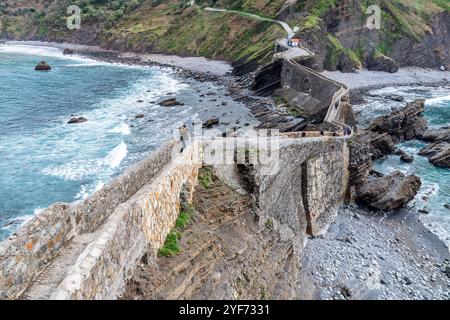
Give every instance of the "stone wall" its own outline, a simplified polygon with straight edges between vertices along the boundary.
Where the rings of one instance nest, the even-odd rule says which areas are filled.
[[[203,164],[203,142],[193,142],[180,153],[180,146],[174,142],[170,142],[147,159],[132,168],[103,190],[97,193],[82,204],[56,204],[39,215],[15,235],[2,243],[0,261],[2,298],[69,299],[114,299],[121,295],[126,282],[144,254],[149,264],[155,258],[167,235],[174,226],[179,213],[182,190],[190,198],[198,179],[198,170]],[[326,136],[301,138],[290,135],[281,135],[279,147],[279,157],[269,158],[273,162],[262,165],[233,165],[221,166],[220,175],[234,183],[233,187],[251,195],[254,209],[259,226],[263,229],[269,224],[278,232],[281,243],[292,243],[292,256],[301,256],[308,234],[316,235],[325,231],[334,218],[337,206],[342,203],[348,180],[348,153],[345,137]],[[277,167],[278,171],[268,174],[267,167]],[[77,250],[71,250],[78,245]]]
[[[303,247],[307,234],[316,235],[325,232],[329,224],[333,221],[339,205],[343,203],[348,181],[348,149],[345,139],[326,137],[322,138],[296,139],[285,139],[280,147],[279,174],[265,176],[260,174],[255,166],[255,180],[257,185],[256,202],[260,210],[260,223],[265,224],[270,219],[286,225],[285,233],[294,235],[300,239]]]
[[[131,272],[148,248],[153,252],[153,257],[147,257],[147,261],[156,259],[157,251],[164,243],[166,236],[174,227],[180,211],[180,196],[182,192],[187,192],[192,199],[193,189],[198,179],[198,171],[202,164],[196,161],[200,148],[198,144],[194,144],[185,149],[180,157],[173,161],[156,177],[130,199],[118,207],[101,228],[98,237],[87,247],[67,273],[67,275],[50,298],[55,299],[114,299],[122,293],[126,282],[131,276]]]
[[[133,166],[119,177],[87,199],[83,203],[75,204],[58,203],[45,210],[34,218],[18,231],[7,239],[0,243],[0,298],[17,298],[51,261],[55,257],[59,254],[64,245],[76,235],[91,232],[97,229],[116,208],[120,204],[125,202],[142,187],[171,160],[173,150],[177,145],[175,141],[171,141],[152,153],[149,157]]]
[[[311,97],[321,102],[320,108],[328,108],[331,104],[335,93],[341,89],[343,85],[324,77],[313,70],[289,60],[284,60],[281,75],[281,86],[290,88],[296,91],[309,93]]]
[[[265,227],[266,223],[275,224],[280,233],[282,239],[296,238],[296,253],[300,254],[306,241],[307,235],[318,235],[326,231],[330,223],[334,221],[338,206],[343,203],[348,184],[349,174],[349,153],[345,137],[319,137],[299,138],[292,134],[285,134],[280,137],[279,158],[272,158],[270,163],[265,162],[264,166],[251,164],[243,165],[214,166],[214,171],[219,178],[233,188],[239,190],[244,190],[253,197],[255,212],[261,228]],[[267,175],[267,167],[279,168]]]

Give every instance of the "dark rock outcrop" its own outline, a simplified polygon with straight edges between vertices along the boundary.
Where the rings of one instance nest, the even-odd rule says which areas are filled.
[[[74,54],[74,51],[72,49],[66,48],[65,48],[63,52],[64,55],[70,55]]]
[[[403,102],[405,99],[405,97],[400,95],[392,94],[393,95],[389,95],[384,98],[399,102]]]
[[[41,61],[37,66],[36,64],[35,71],[50,71],[51,69],[50,65],[45,61]]]
[[[380,133],[369,131],[362,131],[361,134],[360,140],[365,142],[370,148],[373,161],[382,157],[395,151],[395,143],[392,137],[387,133]]]
[[[359,185],[365,182],[368,177],[372,167],[371,149],[369,145],[363,141],[361,141],[358,139],[353,139],[348,143],[350,154],[350,161],[349,166],[350,176],[349,180],[351,186]]]
[[[369,60],[367,66],[369,71],[382,71],[391,73],[395,73],[399,71],[399,66],[397,62],[393,59],[384,55],[380,54],[376,56],[375,56],[370,59]]]
[[[380,133],[386,133],[390,135],[395,143],[397,143],[417,138],[423,135],[427,128],[427,122],[423,115],[426,100],[420,99],[406,105],[405,107],[395,111],[389,115],[376,118],[369,126],[369,131]]]
[[[185,104],[180,102],[175,98],[170,98],[159,102],[159,105],[165,107],[183,106]]]
[[[428,157],[429,162],[438,167],[446,168],[450,168],[450,143],[443,141],[436,141],[419,151],[419,155]]]
[[[424,141],[429,142],[435,142],[442,141],[449,142],[450,144],[450,126],[446,126],[439,129],[428,130],[423,133],[419,138]]]
[[[412,163],[414,161],[414,157],[406,153],[404,153],[400,156],[400,160],[401,160],[406,163]]]
[[[404,174],[398,171],[396,171],[387,176],[379,178],[369,178],[367,182],[358,186],[356,190],[357,192],[355,199],[356,202],[361,205],[367,206],[373,209],[385,211],[396,210],[405,207],[416,195],[421,186],[421,181],[419,177],[412,175],[405,176]]]
[[[73,117],[66,123],[71,124],[76,124],[86,122],[89,120],[84,117],[80,116],[81,117]]]
[[[283,62],[282,58],[275,61],[265,66],[259,71],[256,73],[254,81],[252,88],[257,95],[264,96],[270,96],[276,89],[280,88],[281,84],[281,73]]]
[[[218,125],[219,123],[219,118],[215,117],[213,118],[211,118],[205,121],[202,126],[204,127],[202,128],[210,128],[215,125]]]

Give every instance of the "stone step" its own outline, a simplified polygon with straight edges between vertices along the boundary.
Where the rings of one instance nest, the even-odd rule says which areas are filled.
[[[48,300],[53,293],[66,276],[69,269],[73,265],[89,243],[95,239],[95,234],[84,234],[75,237],[66,245],[58,256],[54,258],[51,262],[45,269],[22,295],[21,299],[26,300]]]

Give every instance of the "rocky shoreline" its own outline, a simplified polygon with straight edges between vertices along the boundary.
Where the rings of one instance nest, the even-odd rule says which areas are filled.
[[[420,221],[420,215],[409,209],[405,208],[392,215],[385,215],[364,210],[354,206],[341,208],[335,222],[331,225],[327,234],[309,240],[301,260],[302,268],[300,274],[299,299],[321,299],[356,300],[360,299],[399,300],[450,300],[450,254],[447,246]]]
[[[382,214],[372,215],[370,210],[364,210],[354,207],[341,208],[336,222],[332,225],[328,234],[322,237],[310,239],[302,259],[304,266],[301,274],[305,285],[299,292],[299,298],[344,299],[379,298],[384,299],[450,299],[450,258],[448,247],[437,237],[427,230],[413,211],[405,209],[387,217]],[[178,76],[205,82],[213,82],[228,88],[228,93],[232,98],[245,104],[253,116],[269,127],[273,124],[287,123],[286,116],[275,110],[273,99],[255,96],[250,90],[251,76],[236,77],[228,72],[220,75],[209,72],[202,72],[146,59],[142,59],[137,55],[124,55],[119,52],[83,48],[74,50],[76,54],[101,61],[131,65],[170,67]],[[370,173],[371,165],[363,161],[356,165],[357,170],[351,174],[355,183],[364,181],[363,176]],[[356,95],[363,95],[375,87],[356,89]],[[389,138],[379,140],[384,147]],[[389,152],[393,152],[391,146],[388,140]],[[416,181],[411,182],[417,190]],[[383,83],[375,88],[385,87]],[[230,128],[234,127],[238,124],[231,124]]]

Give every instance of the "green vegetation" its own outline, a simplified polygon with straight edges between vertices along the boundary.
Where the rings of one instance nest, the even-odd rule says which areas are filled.
[[[315,0],[313,6],[308,13],[308,14],[301,24],[301,29],[304,30],[319,29],[324,15],[328,10],[336,6],[338,1],[336,0]],[[304,6],[305,0],[298,2]]]
[[[47,0],[27,0],[20,4],[10,1],[0,1],[0,24],[4,35],[14,38],[33,37],[45,40],[68,41],[79,40],[81,31],[86,41],[131,51],[149,51],[182,55],[194,55],[233,61],[240,59],[246,61],[255,60],[261,63],[269,62],[273,51],[274,40],[285,36],[284,30],[277,24],[266,19],[275,19],[285,3],[285,0],[196,0],[196,6],[190,6],[188,1],[176,0],[64,0],[54,1],[50,7]],[[377,4],[382,8],[383,27],[379,32],[380,36],[377,51],[387,56],[399,38],[406,37],[418,40],[431,30],[432,17],[444,10],[450,10],[450,2],[445,0],[355,0],[354,13],[360,16],[362,23],[367,18],[365,13],[368,5]],[[302,19],[298,20],[298,14],[289,16],[285,20],[294,25],[299,24],[303,32],[316,32],[323,28],[325,15],[339,4],[339,0],[298,0],[293,9],[296,13],[301,12]],[[333,39],[327,39],[330,43],[331,52],[328,57],[329,63],[336,61],[336,57],[344,52],[356,63],[362,60],[368,44],[362,45],[353,51],[343,48]],[[78,5],[81,9],[82,31],[68,30],[66,26],[68,15],[66,11],[69,5]],[[207,6],[231,9],[259,15],[262,19],[239,13],[206,12],[202,9]]]
[[[185,209],[182,209],[178,218],[176,222],[176,228],[180,230],[181,230],[185,229],[192,219],[195,213],[195,209],[192,207],[190,206]]]
[[[329,43],[328,46],[327,54],[325,59],[325,63],[326,67],[337,66],[340,56],[343,54],[347,55],[357,68],[362,66],[359,56],[355,52],[350,49],[344,47],[338,39],[330,34],[328,34],[327,37]]]
[[[303,115],[298,108],[297,108],[289,103],[289,101],[285,98],[281,96],[275,95],[274,98],[275,105],[285,105],[287,113],[292,116],[297,117],[299,117]]]
[[[204,167],[199,170],[199,174],[198,179],[201,186],[206,189],[210,188],[214,180],[214,176],[211,167]]]
[[[194,207],[184,205],[176,221],[175,227],[167,236],[163,246],[158,250],[158,256],[171,257],[176,255],[181,252],[180,242],[178,241],[182,238],[182,233],[190,223],[194,217],[195,213]]]
[[[266,222],[265,225],[267,229],[272,230],[273,228],[273,223],[272,219],[269,218]]]
[[[181,234],[177,232],[171,231],[167,236],[164,245],[159,249],[158,254],[160,256],[168,257],[172,257],[176,255],[181,251],[179,241],[180,237],[181,239]]]

